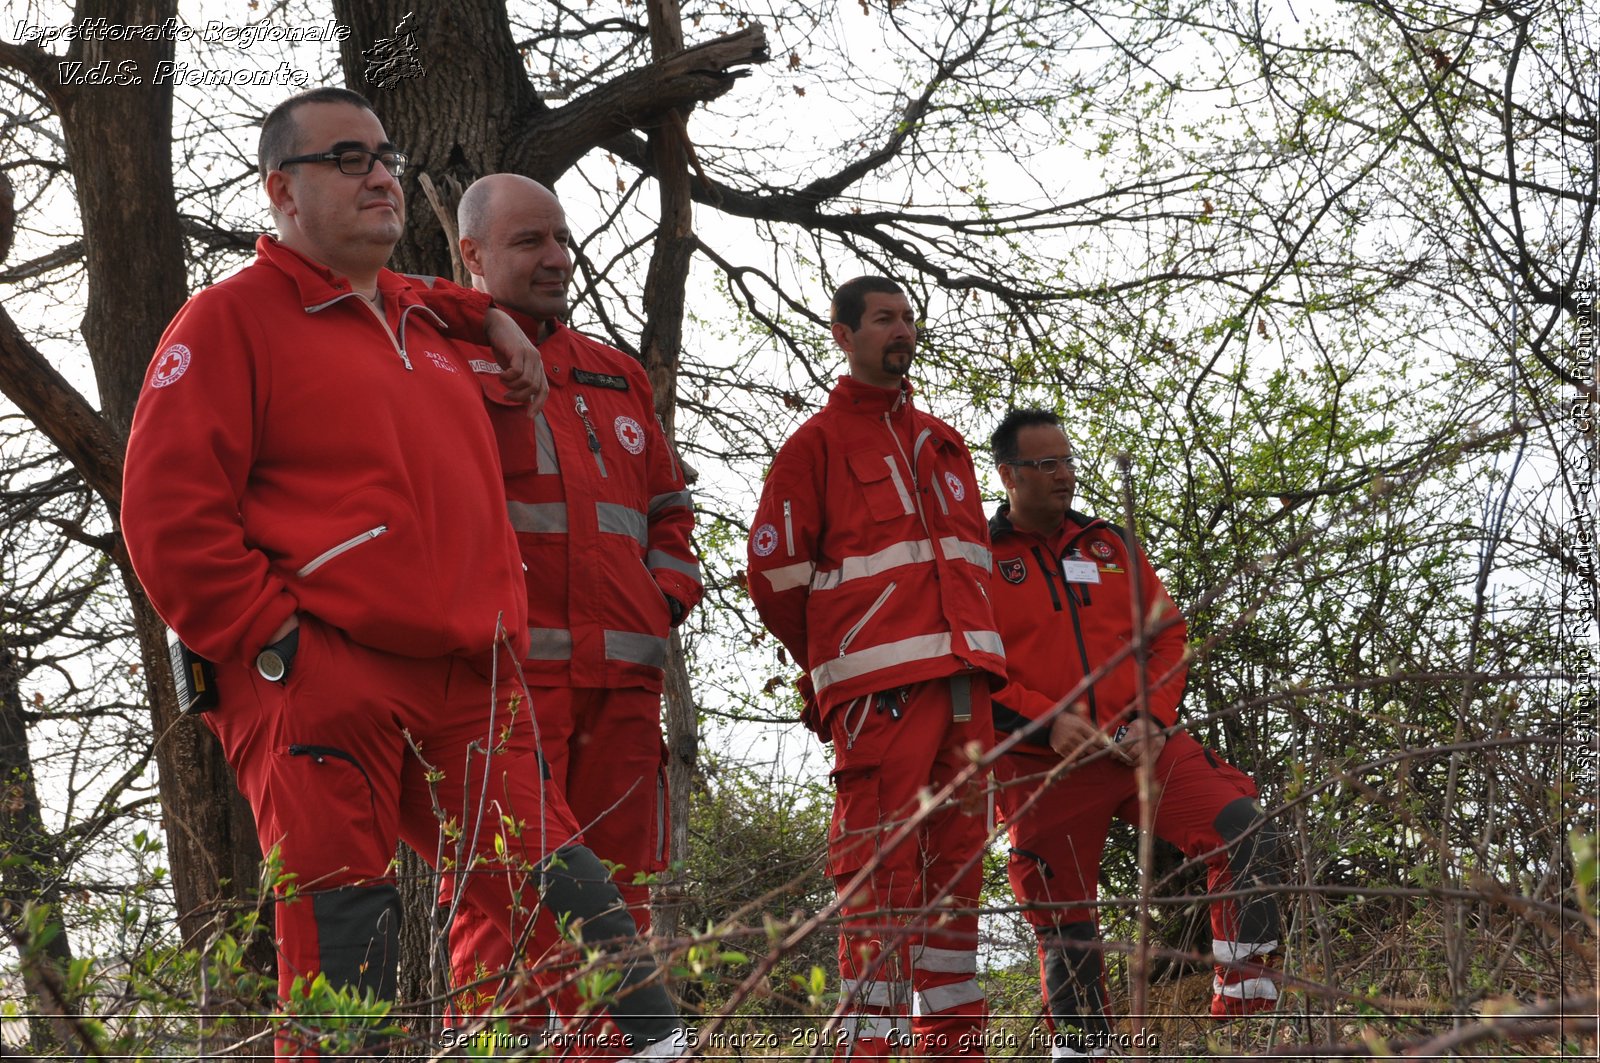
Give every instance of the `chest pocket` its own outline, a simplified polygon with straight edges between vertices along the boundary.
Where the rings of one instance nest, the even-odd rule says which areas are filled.
[[[847,463],[874,519],[881,521],[897,520],[916,513],[913,496],[914,484],[908,482],[899,465],[890,457],[874,451],[851,452]]]

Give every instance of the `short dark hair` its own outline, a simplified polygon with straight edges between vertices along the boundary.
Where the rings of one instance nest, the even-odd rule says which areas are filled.
[[[885,277],[868,275],[855,278],[844,283],[834,293],[831,305],[831,322],[844,324],[853,331],[859,329],[865,309],[865,296],[874,293],[897,295],[905,295],[903,289],[895,282]]]
[[[1018,436],[1023,428],[1038,425],[1048,425],[1060,427],[1062,423],[1059,415],[1052,411],[1036,407],[1010,410],[992,433],[990,441],[994,459],[997,465],[1018,459]]]
[[[376,113],[370,101],[359,93],[341,87],[324,86],[296,94],[278,104],[267,116],[263,122],[258,142],[258,167],[263,180],[274,169],[278,168],[283,159],[299,153],[298,128],[293,116],[295,111],[305,105],[323,103],[339,103],[353,105]]]

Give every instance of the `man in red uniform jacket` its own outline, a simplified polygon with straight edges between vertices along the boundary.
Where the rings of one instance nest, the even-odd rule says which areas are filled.
[[[1038,409],[1011,412],[992,434],[993,453],[1009,500],[989,523],[996,566],[995,613],[1008,653],[1010,681],[993,696],[997,732],[1022,734],[1022,741],[995,763],[995,778],[1011,841],[1010,881],[1038,935],[1043,995],[1056,1032],[1055,1059],[1108,1054],[1110,1036],[1094,901],[1101,857],[1112,817],[1139,822],[1137,764],[1152,759],[1159,796],[1153,829],[1193,858],[1205,853],[1213,891],[1274,883],[1277,841],[1261,812],[1252,780],[1215,756],[1176,724],[1186,673],[1186,624],[1143,553],[1130,551],[1122,529],[1071,509],[1076,482],[1071,448],[1056,414]],[[1269,969],[1281,936],[1277,903],[1270,893],[1212,903],[1213,951],[1217,963],[1212,1014],[1222,1017],[1271,1007],[1278,989]],[[1081,762],[1041,795],[1044,779],[1064,758]],[[1148,633],[1144,668],[1132,652],[1136,622]],[[1093,683],[1084,678],[1106,668]]]
[[[823,408],[780,449],[767,478],[749,539],[749,590],[762,619],[805,672],[801,680],[809,724],[834,745],[836,798],[828,863],[843,902],[839,962],[845,998],[842,1055],[881,1057],[906,1054],[905,1016],[913,1003],[919,1049],[930,1057],[984,1056],[985,998],[976,980],[976,917],[985,829],[981,778],[970,778],[908,832],[922,799],[954,782],[992,742],[989,685],[1004,678],[1005,660],[989,606],[990,558],[974,466],[962,438],[949,425],[915,408],[907,376],[918,334],[911,304],[898,286],[882,277],[861,277],[844,284],[833,297],[832,334],[850,364]]]
[[[666,867],[667,802],[660,710],[669,635],[703,595],[700,569],[690,541],[695,516],[684,476],[656,415],[652,387],[639,361],[564,326],[572,267],[569,230],[562,206],[552,191],[518,174],[486,175],[467,189],[459,206],[460,247],[476,291],[438,282],[424,297],[451,321],[471,322],[492,304],[506,311],[538,345],[551,390],[550,399],[530,420],[525,405],[506,403],[494,363],[475,363],[487,395],[502,462],[510,515],[525,566],[531,647],[523,664],[540,730],[540,749],[553,782],[563,791],[592,851],[617,867],[613,874],[642,931],[649,927],[649,886],[638,879]],[[496,990],[482,975],[514,967],[504,932],[468,908],[452,920],[452,964],[458,986],[479,983],[478,1000]],[[542,935],[532,950],[536,959],[549,944]]]
[[[590,942],[628,950],[636,935],[602,866],[587,848],[560,792],[540,778],[534,735],[500,646],[520,657],[527,644],[521,565],[508,523],[493,435],[469,361],[403,278],[382,268],[402,230],[404,202],[398,179],[406,164],[364,98],[342,89],[317,89],[281,103],[263,123],[258,160],[280,239],[260,238],[255,263],[190,300],[170,325],[149,368],[126,459],[122,527],[135,568],[156,607],[187,645],[215,663],[220,702],[208,716],[256,816],[262,850],[277,853],[280,989],[291,1009],[313,977],[394,998],[400,909],[390,863],[401,838],[425,857],[497,869],[473,878],[463,902],[487,914],[531,907],[537,887],[550,907],[585,922]],[[615,1014],[631,1052],[671,1052],[678,1023],[649,962],[628,962]],[[279,1038],[284,1057],[315,1053],[315,1037],[298,1029]],[[525,396],[539,378],[535,363],[507,379]]]

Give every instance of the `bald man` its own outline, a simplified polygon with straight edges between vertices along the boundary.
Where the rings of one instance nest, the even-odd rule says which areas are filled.
[[[570,233],[561,203],[549,189],[519,175],[497,174],[473,183],[459,205],[460,248],[476,291],[438,284],[436,299],[457,304],[452,313],[477,313],[492,304],[508,312],[538,346],[551,391],[545,407],[530,420],[525,407],[499,401],[498,366],[478,366],[500,447],[510,514],[526,567],[531,648],[524,665],[549,775],[566,796],[590,848],[616,866],[614,878],[642,932],[649,928],[648,876],[666,867],[666,796],[660,703],[669,634],[703,595],[701,575],[690,541],[694,517],[683,473],[656,417],[652,387],[637,360],[565,327],[571,272]],[[479,1005],[498,988],[483,976],[514,967],[505,934],[474,909],[461,908],[452,924],[452,962],[458,985],[480,984]]]

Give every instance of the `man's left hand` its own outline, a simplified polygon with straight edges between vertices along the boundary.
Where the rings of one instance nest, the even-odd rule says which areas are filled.
[[[1130,722],[1125,733],[1116,746],[1119,755],[1129,764],[1138,766],[1148,759],[1152,764],[1158,759],[1165,745],[1166,737],[1161,728],[1147,717],[1139,716]]]
[[[507,398],[513,402],[528,401],[530,416],[542,407],[548,395],[548,384],[538,349],[517,324],[506,314],[495,307],[485,313],[485,334],[498,362],[503,368],[499,381],[507,388]]]

